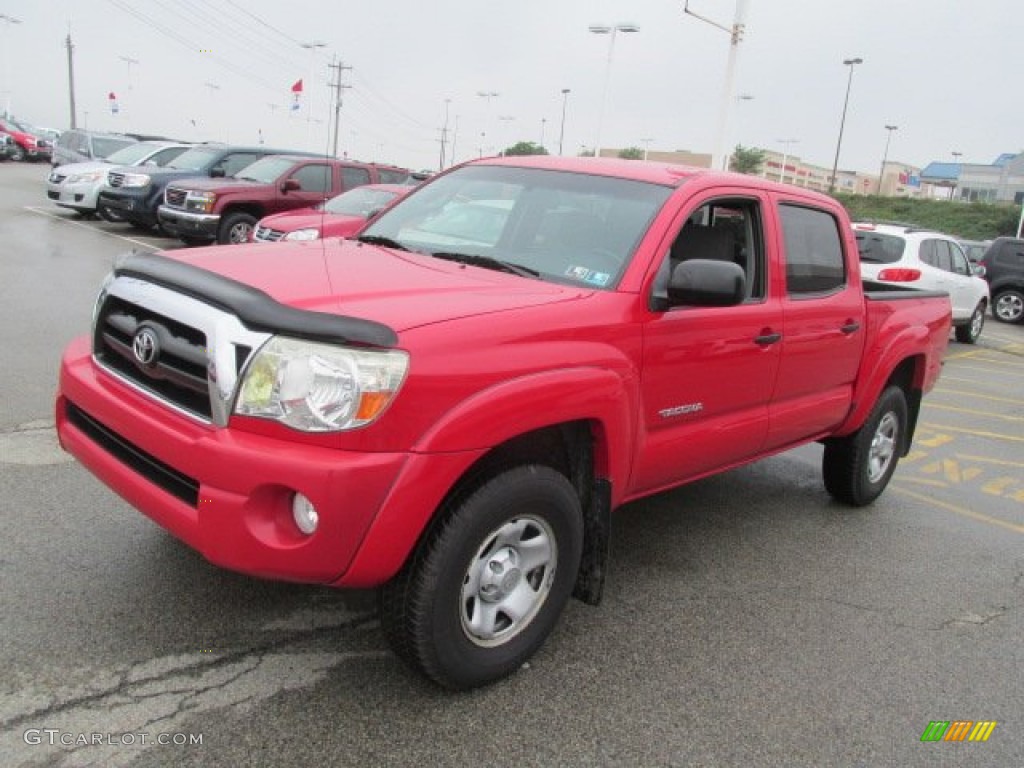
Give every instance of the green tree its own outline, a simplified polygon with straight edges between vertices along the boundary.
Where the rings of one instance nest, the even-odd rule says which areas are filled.
[[[503,155],[508,156],[543,155],[549,155],[548,151],[542,146],[533,142],[527,141],[521,141],[503,150]]]
[[[642,160],[644,157],[644,151],[636,146],[625,148],[619,151],[618,157],[622,159],[633,160]]]
[[[756,175],[760,173],[765,159],[764,151],[759,149],[744,147],[738,144],[730,160],[730,170],[740,173],[752,175]]]

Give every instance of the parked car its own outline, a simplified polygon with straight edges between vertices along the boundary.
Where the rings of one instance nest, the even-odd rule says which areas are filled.
[[[53,148],[52,165],[55,167],[73,163],[79,163],[104,159],[115,152],[130,145],[138,143],[138,139],[126,135],[75,129],[63,132]]]
[[[15,152],[11,159],[19,161],[23,160],[36,161],[49,161],[52,156],[52,142],[36,133],[27,123],[10,118],[0,118],[0,130],[8,134],[14,139],[16,146]]]
[[[991,240],[982,241],[964,240],[958,240],[961,247],[971,264],[975,265],[979,264],[986,251],[991,244]]]
[[[994,318],[1001,322],[1012,323],[1024,323],[1024,239],[1000,237],[994,240],[982,259],[981,264],[985,270],[985,278],[990,287],[992,298],[992,311]]]
[[[381,184],[370,184],[349,190],[326,201],[321,207],[299,209],[266,217],[257,222],[252,238],[254,242],[271,242],[283,240],[313,240],[330,237],[343,237],[353,235],[365,224],[368,217],[384,208],[413,189],[411,185]]]
[[[405,177],[409,173],[404,169],[320,157],[277,155],[258,160],[229,178],[191,178],[173,182],[166,187],[164,203],[158,207],[158,220],[163,231],[179,236],[187,244],[237,244],[250,241],[257,221],[267,215],[319,205],[344,191],[379,181],[383,175]]]
[[[142,229],[151,229],[158,224],[157,208],[164,202],[164,189],[173,181],[196,176],[221,177],[232,176],[257,160],[268,155],[282,154],[287,151],[262,146],[246,147],[218,144],[203,144],[193,146],[162,168],[139,169],[131,166],[121,166],[110,169],[98,199],[97,211],[100,216],[111,221],[123,221]],[[313,153],[290,153],[311,156]]]
[[[746,175],[614,159],[531,156],[475,160],[433,178],[374,218],[355,239],[335,239],[321,248],[295,242],[128,255],[103,280],[90,330],[69,344],[61,360],[55,416],[59,442],[104,483],[214,564],[263,577],[357,589],[378,587],[383,635],[403,660],[442,686],[460,690],[493,682],[522,668],[553,631],[571,596],[599,604],[612,551],[612,512],[631,501],[806,444],[820,442],[823,488],[841,504],[864,507],[879,497],[911,445],[922,401],[938,380],[950,335],[947,295],[876,283],[865,297],[852,230],[844,207],[826,195]],[[471,205],[506,213],[497,239],[473,217],[444,214]],[[187,573],[175,573],[178,591],[192,586]],[[423,224],[447,220],[443,237]],[[579,654],[562,647],[567,663]]]
[[[133,142],[116,151],[104,160],[63,165],[54,168],[49,175],[47,185],[47,197],[57,205],[85,215],[96,213],[99,193],[105,182],[107,172],[112,165],[129,166],[163,167],[192,146],[162,141]]]
[[[989,301],[989,286],[972,266],[955,238],[938,232],[906,226],[861,222],[854,225],[861,263],[861,272],[865,279],[883,282],[908,284],[918,288],[943,291],[950,295],[953,323],[957,341],[974,344],[981,334]]]
[[[5,161],[14,158],[17,152],[17,146],[13,137],[4,131],[0,131],[0,161]]]

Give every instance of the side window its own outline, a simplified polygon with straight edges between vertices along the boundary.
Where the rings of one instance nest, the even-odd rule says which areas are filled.
[[[394,170],[382,169],[378,169],[378,172],[380,183],[393,184],[401,184],[405,183],[409,176],[407,173]]]
[[[299,182],[301,191],[315,193],[325,193],[331,190],[331,167],[325,164],[309,164],[298,169],[291,177]]]
[[[155,153],[146,161],[146,165],[151,164],[160,167],[164,167],[179,155],[185,151],[186,147],[169,147]]]
[[[235,153],[226,156],[218,163],[216,167],[223,168],[225,176],[232,176],[259,158],[255,153]]]
[[[919,251],[919,257],[922,262],[933,267],[938,267],[938,255],[935,240],[926,240],[921,243]]]
[[[344,190],[347,190],[370,183],[370,174],[366,169],[347,166],[343,166],[341,170],[342,172],[342,181]]]
[[[761,222],[761,206],[756,200],[728,198],[707,202],[689,215],[672,244],[655,278],[653,297],[657,300],[667,300],[669,282],[672,271],[681,263],[693,259],[706,259],[733,262],[744,270],[747,301],[759,301],[765,297],[767,282]]]
[[[822,293],[834,291],[844,286],[846,278],[842,244],[837,220],[829,213],[820,210],[793,205],[783,204],[779,208],[785,248],[786,276],[787,293],[791,296]]]
[[[933,240],[936,253],[936,260],[934,265],[943,271],[952,272],[952,265],[949,246],[947,242],[943,240]]]
[[[970,267],[967,258],[958,244],[947,241],[947,245],[950,251],[951,263],[951,271],[956,274],[967,276],[971,274]]]

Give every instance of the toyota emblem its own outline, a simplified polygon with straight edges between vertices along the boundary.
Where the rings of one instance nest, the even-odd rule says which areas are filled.
[[[145,366],[151,366],[156,363],[159,353],[159,346],[156,334],[153,330],[147,327],[143,327],[136,332],[133,339],[132,347],[134,356],[138,363]]]

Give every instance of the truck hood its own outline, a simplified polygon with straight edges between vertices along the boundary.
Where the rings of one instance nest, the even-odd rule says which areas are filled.
[[[367,319],[382,323],[399,332],[443,321],[579,299],[593,293],[593,289],[552,283],[438,259],[429,256],[378,247],[351,240],[217,246],[163,254],[260,289],[282,304],[306,310]]]
[[[215,192],[220,194],[257,189],[261,190],[273,186],[273,182],[267,183],[251,181],[245,181],[228,177],[220,177],[216,178],[191,176],[173,182],[176,187],[190,190]]]

